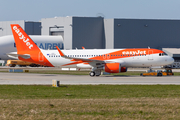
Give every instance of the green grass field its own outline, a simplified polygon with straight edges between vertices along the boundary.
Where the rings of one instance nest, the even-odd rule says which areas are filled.
[[[21,85],[0,85],[0,119],[39,119],[92,119],[131,119],[160,119],[164,120],[169,119],[180,119],[180,85],[65,85],[55,88],[50,86],[36,85],[31,86]]]
[[[173,98],[180,97],[180,86],[178,85],[63,85],[57,88],[56,88],[49,86],[43,86],[37,85],[33,86],[25,85],[0,85],[0,98],[3,99],[92,99],[107,99],[128,98],[140,98],[144,97],[153,98],[155,97],[160,98]]]

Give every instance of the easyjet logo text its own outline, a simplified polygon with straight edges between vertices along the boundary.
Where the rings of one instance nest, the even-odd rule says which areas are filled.
[[[140,50],[136,51],[123,51],[122,54],[146,54],[146,51],[143,51]]]
[[[30,43],[28,38],[25,37],[20,31],[17,27],[18,26],[14,26],[13,29],[18,35],[20,40],[22,40],[26,45],[27,46],[28,46],[30,50],[33,46],[34,45]]]

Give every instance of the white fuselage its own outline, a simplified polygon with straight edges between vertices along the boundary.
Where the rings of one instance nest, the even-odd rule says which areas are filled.
[[[159,53],[155,54],[146,54],[135,56],[126,54],[125,57],[122,58],[123,55],[121,54],[108,54],[110,53],[122,50],[124,49],[89,49],[85,50],[81,49],[83,50],[62,50],[62,51],[66,56],[74,58],[78,58],[83,59],[83,58],[88,59],[93,59],[94,57],[101,56],[101,60],[105,62],[106,63],[110,63],[114,62],[121,63],[121,66],[128,67],[144,67],[161,66],[171,64],[175,61],[174,60],[172,57],[165,55],[161,55],[160,57]],[[73,67],[78,67],[78,64],[67,65],[65,64],[73,63],[72,59],[67,59],[63,57],[62,58],[57,50],[41,50],[43,54],[53,66]],[[40,61],[43,61],[43,58],[39,58]],[[90,65],[94,63],[93,62],[91,63],[90,61]],[[87,66],[88,68],[88,65]]]

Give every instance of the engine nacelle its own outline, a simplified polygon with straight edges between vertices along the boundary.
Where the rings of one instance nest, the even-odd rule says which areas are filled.
[[[105,68],[105,72],[111,73],[115,73],[126,72],[127,70],[127,68],[126,67],[122,67],[121,68],[120,63],[106,63],[105,66],[104,70]]]

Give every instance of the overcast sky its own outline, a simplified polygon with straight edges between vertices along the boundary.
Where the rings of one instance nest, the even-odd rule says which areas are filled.
[[[179,19],[180,21],[180,0],[0,0],[0,21],[10,21],[19,20],[36,21],[40,21],[42,17],[43,18],[51,18],[56,16],[59,17],[71,16],[90,17],[104,16],[106,19],[113,18],[124,18],[151,19]]]

